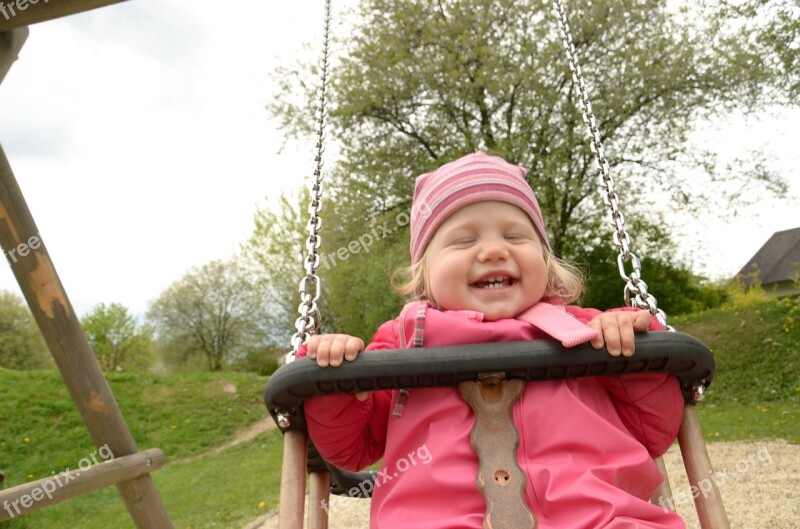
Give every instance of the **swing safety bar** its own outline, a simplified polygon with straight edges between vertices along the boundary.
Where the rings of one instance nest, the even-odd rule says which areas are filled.
[[[456,387],[460,382],[477,380],[480,373],[503,372],[508,379],[520,378],[528,382],[590,376],[619,375],[633,373],[668,372],[677,376],[687,402],[699,401],[713,378],[715,366],[714,359],[707,347],[699,340],[691,336],[675,332],[653,332],[636,336],[636,354],[632,357],[612,357],[593,348],[587,343],[566,350],[559,342],[551,340],[522,341],[427,348],[383,350],[362,354],[353,362],[348,362],[338,368],[319,368],[312,359],[302,358],[283,366],[272,375],[266,387],[265,402],[270,413],[282,431],[306,428],[300,406],[306,399],[335,393],[349,393],[388,389],[432,387]]]
[[[636,336],[636,354],[632,357],[612,357],[585,344],[566,349],[557,341],[541,340],[455,346],[374,351],[336,368],[320,368],[310,358],[301,358],[283,366],[271,376],[265,390],[265,404],[285,438],[285,447],[280,506],[280,529],[302,528],[306,470],[311,475],[311,505],[326,504],[328,493],[355,496],[366,496],[352,492],[366,488],[357,486],[374,478],[374,472],[347,472],[326,463],[308,441],[302,406],[305,399],[332,394],[391,389],[409,389],[425,387],[457,387],[461,382],[478,380],[480,374],[501,372],[508,379],[522,379],[529,382],[577,377],[663,372],[674,374],[679,380],[686,403],[681,429],[678,438],[690,485],[711,482],[713,487],[709,494],[696,495],[695,502],[702,529],[728,529],[728,523],[694,409],[694,404],[701,399],[714,377],[715,361],[707,346],[694,337],[676,332],[654,332]],[[309,529],[327,528],[327,510],[310,507]],[[665,483],[656,496],[672,496],[665,476]]]

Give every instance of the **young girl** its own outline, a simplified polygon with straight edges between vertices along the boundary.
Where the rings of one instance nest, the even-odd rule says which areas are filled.
[[[525,178],[525,169],[478,152],[459,159],[417,179],[411,214],[411,281],[404,289],[414,297],[397,318],[381,325],[366,351],[554,338],[569,346],[589,341],[596,350],[605,346],[611,356],[634,355],[634,333],[660,328],[647,312],[623,309],[605,312],[565,305],[579,297],[581,277],[552,254],[537,201]],[[648,502],[663,478],[651,458],[663,455],[678,433],[683,401],[676,378],[666,374],[641,374],[530,382],[511,411],[520,439],[516,457],[527,479],[525,501],[537,518],[539,529],[640,528],[676,529],[685,527],[678,515]],[[384,457],[372,494],[371,528],[482,529],[486,504],[475,483],[479,464],[469,439],[475,417],[455,388],[432,388],[319,397],[305,402],[308,431],[318,450],[329,462],[344,469],[359,470]],[[317,335],[309,340],[306,353],[321,366],[338,366],[354,359],[365,346],[359,338],[343,335]]]

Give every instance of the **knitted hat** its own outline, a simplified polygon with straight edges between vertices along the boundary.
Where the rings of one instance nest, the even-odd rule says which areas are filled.
[[[472,203],[491,200],[505,202],[519,207],[529,216],[543,244],[549,249],[550,247],[540,209],[534,193],[525,179],[527,172],[524,168],[510,164],[501,158],[478,152],[463,157],[442,166],[433,172],[421,175],[416,180],[410,220],[411,238],[410,244],[412,263],[416,263],[422,256],[425,249],[438,228],[446,219],[457,210]]]

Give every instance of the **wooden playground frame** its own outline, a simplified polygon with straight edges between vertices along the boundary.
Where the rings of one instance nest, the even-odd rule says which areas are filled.
[[[108,448],[114,458],[61,478],[63,483],[46,496],[41,492],[52,487],[52,478],[47,478],[0,491],[0,505],[8,504],[14,508],[0,510],[0,523],[67,499],[115,484],[137,528],[169,529],[174,527],[149,474],[163,465],[165,457],[160,449],[139,450],[86,339],[81,326],[61,283],[4,152],[0,145],[0,243],[32,313],[61,374],[96,446]],[[28,25],[58,18],[117,3],[122,0],[0,0],[0,84],[5,77],[28,36]]]

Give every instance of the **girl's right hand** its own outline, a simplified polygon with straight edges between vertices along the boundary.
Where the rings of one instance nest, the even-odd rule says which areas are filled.
[[[313,335],[309,340],[307,344],[307,351],[308,357],[315,360],[320,367],[339,367],[343,362],[343,360],[351,361],[355,360],[359,352],[364,351],[364,344],[361,339],[349,335],[341,334],[328,334],[326,335]],[[365,401],[372,392],[360,392],[355,394],[359,401]]]

